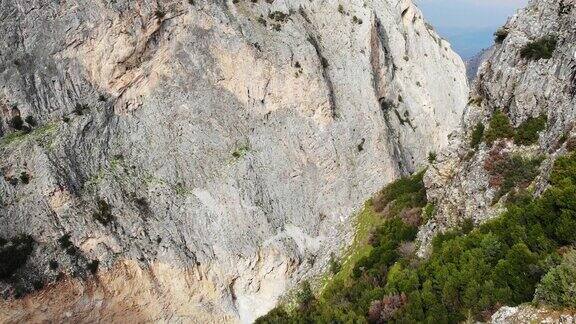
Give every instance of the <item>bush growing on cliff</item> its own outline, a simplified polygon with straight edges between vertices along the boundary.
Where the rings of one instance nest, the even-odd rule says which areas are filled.
[[[536,60],[543,59],[547,59],[551,58],[557,44],[557,38],[554,36],[545,36],[529,43],[523,46],[520,52],[521,57],[527,59]]]
[[[87,265],[87,269],[94,275],[98,272],[99,262],[100,264],[99,260],[91,260]]]
[[[487,143],[491,145],[498,139],[506,138],[510,139],[514,139],[515,144],[520,145],[531,145],[536,143],[539,137],[539,133],[546,128],[547,117],[543,115],[529,118],[516,128],[513,129],[508,118],[502,111],[496,111],[490,120],[489,128],[486,132],[484,137]],[[471,146],[476,149],[481,141],[482,133],[484,133],[484,126],[479,122],[472,133]]]
[[[341,269],[341,265],[338,261],[334,253],[331,253],[330,259],[329,262],[329,268],[331,273],[334,274],[338,273]]]
[[[28,173],[26,172],[21,172],[20,177],[19,177],[21,182],[24,184],[28,184],[30,180],[30,177]]]
[[[22,130],[24,125],[24,122],[20,115],[19,117],[19,115],[12,117],[10,124],[11,127],[17,130]]]
[[[434,152],[429,152],[428,157],[428,161],[429,163],[433,163],[435,162],[437,158],[437,154]]]
[[[37,125],[37,123],[33,116],[27,116],[25,119],[26,123],[32,127],[36,127]]]
[[[540,116],[535,118],[531,117],[520,125],[515,131],[514,142],[518,145],[528,145],[535,144],[538,140],[540,132],[545,129],[547,120],[546,116]]]
[[[560,264],[550,270],[542,279],[536,289],[534,300],[539,303],[555,307],[568,307],[572,308],[576,307],[576,251],[571,249],[563,256]]]
[[[7,280],[21,267],[26,263],[33,250],[34,245],[34,241],[30,235],[20,235],[8,240],[0,237],[0,280]]]
[[[502,145],[496,145],[489,153],[484,162],[484,168],[490,176],[489,182],[491,187],[500,188],[495,197],[496,201],[511,190],[516,187],[524,189],[530,185],[530,184],[538,174],[538,169],[543,159],[539,156],[535,157],[525,157],[518,155],[510,155],[506,152],[502,150]]]
[[[97,202],[98,211],[94,212],[93,215],[94,219],[101,223],[101,224],[105,226],[109,224],[113,219],[113,216],[111,212],[111,208],[109,204],[105,201],[101,199]]]
[[[471,147],[475,150],[477,150],[479,146],[482,141],[484,134],[485,127],[484,126],[480,121],[475,127],[471,135]]]
[[[495,39],[494,39],[497,44],[501,44],[505,40],[509,33],[508,29],[503,27],[501,27],[494,33]]]
[[[488,130],[485,133],[485,139],[488,144],[491,145],[498,139],[507,138],[514,138],[514,130],[511,125],[507,115],[500,111],[496,111],[493,115],[490,121]]]

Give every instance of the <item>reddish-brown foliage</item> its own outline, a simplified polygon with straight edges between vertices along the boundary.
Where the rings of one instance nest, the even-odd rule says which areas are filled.
[[[399,294],[386,296],[381,300],[377,300],[372,302],[369,309],[368,314],[368,319],[370,323],[384,323],[392,319],[397,312],[406,304],[408,300],[406,295],[403,293]]]

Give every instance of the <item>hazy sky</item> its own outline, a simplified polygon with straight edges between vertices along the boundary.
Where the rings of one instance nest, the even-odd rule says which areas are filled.
[[[525,6],[528,0],[417,0],[415,1],[424,13],[426,19],[446,38],[453,43],[453,47],[464,57],[470,56],[482,49],[488,47],[491,42],[493,32],[500,26],[504,24],[509,16],[513,14],[517,9]]]

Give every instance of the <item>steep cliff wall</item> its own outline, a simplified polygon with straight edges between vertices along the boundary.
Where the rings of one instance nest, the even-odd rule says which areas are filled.
[[[431,154],[427,170],[392,182],[366,202],[354,243],[343,259],[334,261],[326,275],[327,281],[317,293],[304,284],[295,303],[278,307],[262,318],[262,323],[291,322],[447,323],[484,322],[502,323],[553,322],[574,322],[576,274],[576,131],[574,122],[576,115],[576,2],[571,0],[534,0],[496,33],[496,43],[481,68],[472,90],[460,130],[454,133],[448,147],[437,154]]]
[[[501,182],[491,168],[496,158],[504,156],[520,156],[524,158],[543,158],[534,178],[522,186],[536,196],[546,188],[549,170],[556,157],[566,152],[566,146],[573,141],[576,111],[576,3],[571,0],[532,0],[529,5],[512,17],[502,29],[502,42],[496,44],[490,57],[482,66],[472,87],[471,98],[465,113],[463,126],[459,136],[454,136],[449,148],[439,155],[438,160],[427,172],[426,177],[429,200],[436,204],[438,215],[419,231],[422,244],[421,255],[435,232],[456,226],[465,219],[472,219],[476,224],[499,214],[505,207],[506,195],[503,195]],[[479,123],[488,132],[496,111],[502,111],[514,129],[526,129],[527,121],[540,117],[546,120],[545,126],[532,144],[512,136],[498,139],[496,144],[481,141],[476,148],[471,147],[473,134]],[[532,45],[550,39],[555,44],[551,50],[539,49],[532,56],[527,49]]]
[[[328,254],[347,243],[352,213],[367,196],[391,180],[422,165],[431,151],[438,151],[448,143],[448,136],[459,124],[468,91],[463,63],[450,46],[426,25],[419,10],[409,0],[339,1],[202,1],[96,1],[12,0],[1,2],[0,101],[1,126],[0,233],[6,240],[24,233],[34,240],[30,259],[0,283],[5,298],[0,313],[1,321],[40,320],[122,320],[124,315],[143,320],[198,321],[213,319],[249,321],[272,307],[279,295],[301,279],[324,268]],[[27,295],[15,302],[11,296]],[[41,292],[28,294],[46,285]]]

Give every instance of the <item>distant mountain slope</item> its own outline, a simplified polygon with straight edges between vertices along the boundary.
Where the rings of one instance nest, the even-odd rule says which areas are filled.
[[[493,41],[493,33],[496,27],[484,27],[473,29],[469,28],[465,29],[458,29],[452,28],[443,32],[441,28],[438,28],[439,33],[447,39],[452,45],[455,51],[465,60],[471,59],[475,56],[483,49],[485,49],[492,45]]]
[[[466,72],[469,83],[472,83],[477,74],[478,70],[483,62],[489,58],[494,51],[494,47],[491,47],[484,49],[472,57],[464,61],[466,66]]]

